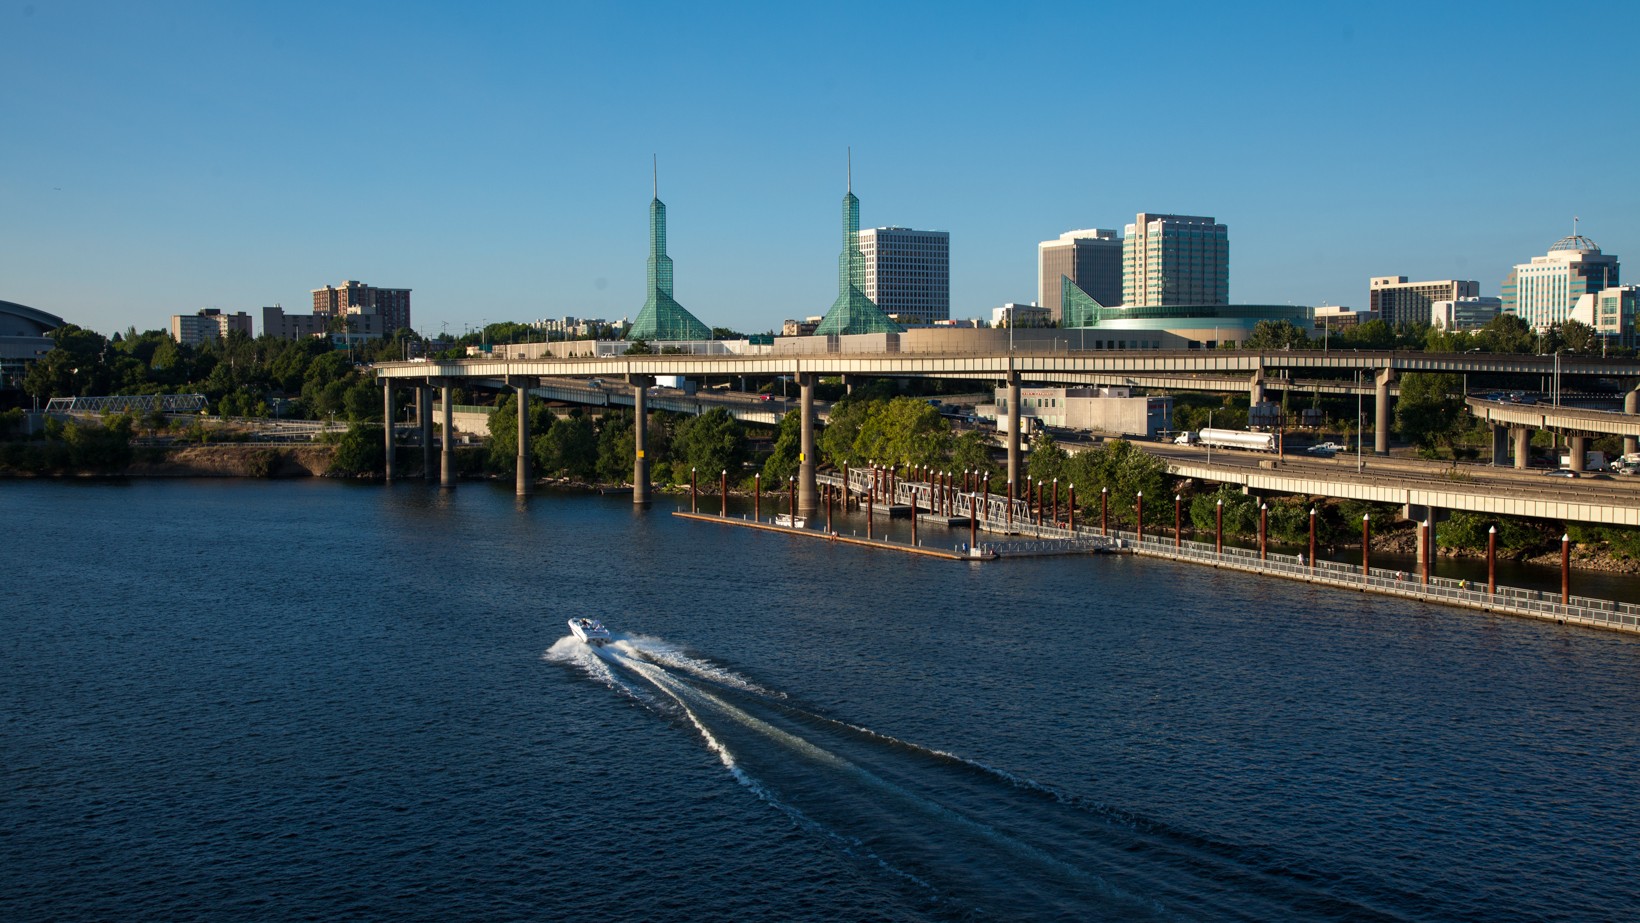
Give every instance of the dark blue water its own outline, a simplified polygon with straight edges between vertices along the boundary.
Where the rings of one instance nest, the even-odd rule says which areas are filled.
[[[1406,603],[1179,565],[1111,556],[961,564],[773,536],[632,511],[625,499],[543,494],[522,507],[503,489],[253,482],[33,483],[0,483],[8,540],[0,565],[0,919],[790,920],[1207,919],[1619,920],[1640,917],[1640,808],[1640,638]],[[566,638],[565,618],[602,616],[621,638],[599,653]]]

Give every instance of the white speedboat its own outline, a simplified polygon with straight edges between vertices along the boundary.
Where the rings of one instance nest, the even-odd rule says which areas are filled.
[[[789,514],[777,514],[773,519],[773,523],[778,526],[802,529],[807,527],[807,523],[806,518],[800,516],[795,518]]]
[[[595,646],[601,646],[611,641],[611,635],[608,629],[597,619],[581,617],[568,619],[568,624],[573,634],[585,643]]]

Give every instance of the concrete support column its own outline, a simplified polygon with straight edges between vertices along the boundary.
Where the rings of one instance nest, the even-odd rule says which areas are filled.
[[[1250,384],[1249,396],[1250,406],[1254,406],[1266,400],[1265,374],[1262,368],[1253,374]]]
[[[798,511],[805,514],[814,512],[818,506],[818,494],[816,478],[817,460],[814,433],[814,393],[815,377],[812,373],[806,374],[799,373],[797,377],[800,391],[800,462],[798,476]]]
[[[1625,394],[1623,410],[1625,414],[1633,415],[1640,414],[1640,389]],[[1623,440],[1623,454],[1632,454],[1640,451],[1640,438],[1633,436],[1625,436]]]
[[[1491,427],[1492,447],[1492,457],[1491,464],[1495,467],[1502,467],[1507,464],[1509,451],[1508,429],[1504,425],[1493,423]]]
[[[1568,460],[1568,466],[1572,471],[1581,473],[1586,470],[1586,455],[1589,437],[1585,435],[1573,435],[1569,437]]]
[[[428,481],[436,480],[438,476],[435,458],[433,437],[432,386],[430,382],[423,382],[417,386],[417,408],[424,467],[424,479]]]
[[[395,474],[395,442],[393,384],[393,379],[383,379],[385,459],[384,466],[385,479],[389,484],[393,481]]]
[[[1382,456],[1389,454],[1390,417],[1389,384],[1395,378],[1393,369],[1385,369],[1378,371],[1376,378],[1375,407],[1375,454]]]
[[[1514,438],[1514,469],[1525,469],[1529,466],[1530,450],[1530,442],[1532,435],[1532,430],[1527,427],[1513,427],[1512,431]]]
[[[515,379],[514,384],[517,396],[517,435],[516,476],[515,491],[517,496],[528,496],[532,490],[533,478],[531,470],[530,434],[529,425],[530,414],[528,381],[524,379]]]
[[[1010,375],[1007,384],[1007,400],[1009,420],[1009,430],[1007,440],[1007,452],[1008,482],[1012,490],[1017,490],[1020,484],[1021,455],[1020,434],[1022,416],[1020,412],[1021,394],[1020,384],[1017,375]]]
[[[633,481],[633,501],[635,505],[647,505],[651,502],[649,474],[649,461],[646,456],[647,440],[647,391],[649,379],[645,376],[631,376],[634,399],[634,431],[635,451]]]
[[[446,379],[441,385],[442,422],[440,481],[441,488],[452,488],[456,485],[454,451],[453,402],[453,388]]]

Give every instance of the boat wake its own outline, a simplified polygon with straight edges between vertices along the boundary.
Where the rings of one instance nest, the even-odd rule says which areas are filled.
[[[592,679],[695,732],[735,780],[801,827],[868,865],[897,878],[937,916],[1024,919],[1394,919],[1373,908],[1371,899],[1340,897],[1342,882],[1255,847],[1219,843],[1086,800],[952,754],[930,749],[820,714],[729,670],[662,640],[618,633],[600,649],[566,637],[547,651],[547,659],[574,665]]]

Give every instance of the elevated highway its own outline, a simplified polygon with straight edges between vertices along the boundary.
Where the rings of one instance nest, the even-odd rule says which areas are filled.
[[[445,407],[456,384],[476,384],[514,388],[523,402],[549,379],[614,379],[624,382],[637,416],[634,503],[647,503],[649,498],[644,427],[652,384],[658,375],[704,379],[743,376],[790,376],[798,382],[803,433],[800,469],[800,510],[816,509],[813,387],[819,375],[852,378],[938,378],[1000,382],[1009,388],[1008,407],[1018,407],[1021,383],[1088,385],[1123,383],[1186,389],[1208,381],[1221,386],[1242,378],[1252,400],[1262,400],[1267,387],[1282,387],[1271,379],[1333,379],[1335,388],[1374,389],[1375,455],[1388,456],[1390,395],[1397,376],[1407,372],[1553,376],[1557,379],[1612,379],[1629,389],[1640,377],[1640,361],[1619,359],[1480,354],[1314,350],[1247,351],[1243,350],[1042,350],[977,352],[777,353],[726,355],[654,354],[572,358],[482,358],[385,363],[377,367],[387,413],[391,419],[394,385],[443,389]],[[1549,502],[1524,515],[1627,524],[1633,521],[1613,506]],[[1448,491],[1447,508],[1501,511],[1479,492]],[[1019,483],[1021,449],[1016,426],[1008,436],[1009,481]],[[519,492],[528,492],[525,414],[520,414]],[[1524,466],[1530,430],[1516,428],[1517,465]],[[1338,488],[1322,487],[1311,492],[1355,496],[1354,489],[1340,481]],[[1308,480],[1254,474],[1294,485],[1292,492],[1305,492]],[[446,455],[441,483],[454,486],[453,460]],[[1497,452],[1505,427],[1494,426],[1494,458],[1507,456]],[[422,426],[430,432],[432,419],[424,412]],[[555,385],[569,400],[571,385]]]
[[[1252,493],[1334,497],[1403,506],[1408,518],[1423,519],[1422,511],[1463,511],[1493,515],[1619,526],[1640,527],[1640,478],[1605,480],[1546,478],[1542,473],[1474,465],[1446,469],[1410,460],[1363,457],[1361,471],[1355,455],[1326,458],[1289,455],[1280,460],[1266,454],[1216,450],[1209,455],[1201,448],[1167,445],[1145,445],[1146,451],[1163,458],[1173,476],[1237,485]]]

